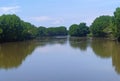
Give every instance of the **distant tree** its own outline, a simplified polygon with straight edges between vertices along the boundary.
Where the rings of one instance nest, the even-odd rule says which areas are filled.
[[[87,36],[87,35],[89,32],[89,27],[85,25],[87,24],[85,23],[80,23],[79,26],[79,32],[78,33],[80,37],[82,37]]]
[[[50,27],[48,28],[47,29],[47,36],[55,36],[56,35],[55,28],[54,27]]]
[[[58,27],[51,27],[47,28],[47,36],[66,36],[67,35],[67,31],[66,27],[62,26]]]
[[[46,27],[41,26],[37,28],[38,30],[37,36],[41,36],[39,37],[43,36],[46,36],[47,35],[47,31]]]
[[[89,32],[89,27],[86,26],[86,23],[80,23],[79,25],[75,24],[71,25],[69,30],[69,34],[72,36],[77,36],[82,37],[87,36],[87,35]]]
[[[80,25],[74,24],[70,26],[69,31],[70,36],[78,36],[78,34],[79,28],[78,30],[79,26]]]
[[[110,25],[112,17],[110,16],[101,16],[97,18],[96,18],[92,24],[90,28],[91,32],[92,33],[94,37],[105,37],[110,31],[111,33],[110,29]]]
[[[55,28],[56,31],[56,35],[62,36],[67,35],[67,31],[66,27],[62,26],[58,27]]]

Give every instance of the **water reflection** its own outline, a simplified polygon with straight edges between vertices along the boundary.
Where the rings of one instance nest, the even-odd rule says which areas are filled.
[[[120,43],[115,43],[117,42],[113,43],[113,44],[112,48],[113,46],[112,57],[112,63],[115,68],[116,72],[120,74]]]
[[[66,44],[67,40],[67,37],[41,37],[43,38],[39,38],[35,40],[39,45],[40,46],[44,46],[50,44],[48,45],[58,44],[62,44],[60,45]]]
[[[103,59],[110,58],[112,58],[112,63],[115,68],[115,71],[120,74],[120,43],[114,42],[116,41],[111,41],[103,39],[93,39],[93,40],[86,38],[78,38],[70,37],[68,41],[66,36],[61,38],[57,37],[53,38],[48,37],[46,38],[40,38],[36,40],[24,42],[20,42],[10,43],[0,44],[0,68],[5,69],[7,69],[16,68],[20,66],[28,55],[32,54],[33,51],[38,47],[43,47],[49,45],[59,44],[64,45],[69,41],[70,46],[75,49],[79,49],[81,51],[86,51],[89,46],[92,50],[93,50],[94,54],[98,56]]]
[[[69,42],[71,46],[71,47],[75,48],[79,48],[80,50],[85,51],[87,49],[89,42],[90,41],[86,38],[73,37],[71,37],[69,38]]]
[[[30,41],[28,42],[20,42],[12,43],[0,44],[0,68],[7,69],[13,68],[17,68],[21,63],[22,65],[22,61],[25,60],[25,59],[28,55],[32,53],[32,52],[35,48],[35,44]]]
[[[111,41],[103,39],[93,39],[91,43],[91,47],[97,56],[100,56],[102,58],[110,58],[111,56],[112,60],[112,63],[115,68],[115,71],[120,74],[120,43],[113,41]]]
[[[28,55],[32,54],[32,53],[35,49],[36,48],[39,46],[41,47],[45,46],[49,44],[49,45],[56,44],[62,44],[62,45],[66,43],[67,39],[68,38],[58,38],[54,37],[56,38],[52,38],[46,37],[48,38],[42,38],[35,40],[23,42],[16,42],[10,43],[0,44],[0,68],[4,69],[8,69],[15,68],[19,67]]]
[[[86,51],[87,47],[90,46],[94,53],[96,55],[103,59],[110,58],[112,58],[112,63],[115,68],[115,71],[120,74],[120,43],[114,41],[106,40],[108,39],[103,39],[99,38],[101,39],[96,38],[91,40],[92,39],[82,38],[75,38],[71,37],[70,39],[69,37],[70,46],[76,49],[77,48],[79,48],[79,50],[84,51]]]
[[[112,48],[113,41],[111,41],[104,39],[93,39],[91,42],[91,47],[97,56],[100,56],[102,58],[107,58],[111,57],[112,53],[113,46]]]

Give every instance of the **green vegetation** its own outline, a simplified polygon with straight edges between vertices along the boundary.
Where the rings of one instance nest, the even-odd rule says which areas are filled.
[[[67,31],[66,27],[62,26],[58,27],[51,27],[47,28],[40,26],[39,28],[38,26],[38,31],[37,36],[43,37],[41,36],[63,36],[67,35]]]
[[[114,16],[105,15],[97,17],[93,22],[90,27],[87,27],[85,23],[80,23],[79,25],[75,24],[71,25],[69,29],[69,32],[70,36],[84,37],[86,36],[97,37],[101,37],[112,38],[112,39],[120,41],[120,8],[116,8],[116,11],[114,12]]]
[[[71,25],[69,29],[69,31],[68,31],[67,31],[66,27],[62,26],[58,27],[51,27],[47,28],[42,26],[38,27],[35,26],[30,23],[26,22],[25,22],[22,20],[17,16],[13,14],[14,15],[4,15],[0,16],[0,42],[18,41],[19,41],[31,39],[38,37],[53,36],[65,36],[69,34],[67,33],[69,32],[70,37],[71,36],[80,37],[92,36],[93,37],[107,37],[116,39],[120,41],[120,8],[116,8],[116,11],[114,12],[114,16],[111,16],[105,15],[97,17],[93,22],[89,28],[84,22],[79,24],[80,25],[75,24]]]
[[[116,11],[114,12],[114,16],[101,16],[95,19],[95,20],[90,27],[90,30],[92,34],[92,36],[97,37],[108,37],[116,39],[119,41],[120,41],[120,8],[116,8]]]
[[[114,12],[114,16],[101,16],[95,19],[91,26],[90,25],[90,29],[92,36],[97,37],[108,37],[116,39],[119,41],[120,41],[120,8],[116,8],[116,11]]]
[[[112,28],[113,34],[119,41],[120,39],[120,7],[119,9],[118,7],[114,13],[113,24]]]
[[[41,26],[39,28],[38,26],[38,31],[37,36],[41,36],[40,37],[48,35],[47,34],[47,29],[45,27]]]
[[[67,31],[66,27],[62,26],[60,27],[53,27],[47,28],[47,36],[63,36],[67,35]]]
[[[16,41],[19,41],[33,38],[36,34],[36,27],[33,25],[32,25],[29,23],[22,21],[18,16],[14,15],[4,15],[0,16],[0,42]]]
[[[25,22],[19,18],[19,17],[14,14],[12,15],[4,15],[0,16],[0,42],[4,42],[15,41],[19,41],[31,39],[35,38],[39,36],[62,36],[67,35],[67,31],[68,32],[66,28],[66,27],[63,26],[59,27],[53,27],[49,28],[41,27],[37,27],[31,24],[32,23]]]
[[[86,23],[80,23],[79,25],[75,24],[71,25],[69,30],[69,34],[72,36],[77,36],[82,37],[87,36],[87,35],[89,32],[89,27],[86,26]]]
[[[97,18],[96,18],[92,24],[90,28],[91,32],[94,37],[105,37],[111,32],[110,29],[110,24],[112,17],[110,16],[101,16]]]

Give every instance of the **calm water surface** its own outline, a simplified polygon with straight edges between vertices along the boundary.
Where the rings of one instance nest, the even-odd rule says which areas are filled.
[[[110,41],[101,39],[95,39],[75,38],[43,38],[41,39],[32,41],[22,42],[18,42],[10,43],[0,44],[0,81],[120,81],[120,44],[114,41]]]

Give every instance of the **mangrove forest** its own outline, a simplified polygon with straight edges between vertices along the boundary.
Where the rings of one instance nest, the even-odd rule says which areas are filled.
[[[80,24],[72,24],[69,28],[69,30],[66,29],[68,28],[64,26],[54,27],[47,27],[41,26],[37,27],[34,25],[28,22],[26,22],[20,19],[17,15],[13,14],[4,14],[0,16],[0,42],[4,42],[19,41],[27,40],[37,38],[35,37],[57,36],[66,36],[68,35],[78,37],[84,37],[88,36],[93,37],[100,37],[111,38],[115,40],[120,40],[120,9],[118,6],[115,11],[113,16],[105,15],[100,16],[96,18],[90,26],[87,26],[85,22],[81,22]]]

